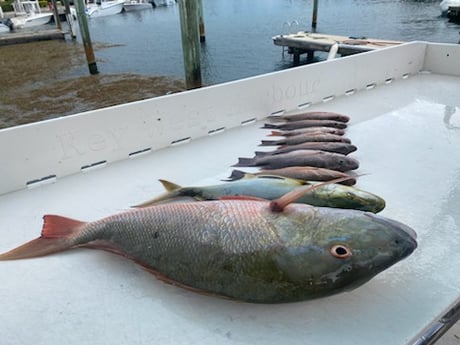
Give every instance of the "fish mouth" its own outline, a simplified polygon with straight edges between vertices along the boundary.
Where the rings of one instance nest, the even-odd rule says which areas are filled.
[[[372,213],[365,213],[377,223],[381,224],[388,228],[390,228],[398,234],[403,243],[401,241],[395,240],[402,245],[402,256],[405,257],[409,256],[417,247],[417,234],[413,229],[406,225],[402,223],[395,220],[376,215]]]

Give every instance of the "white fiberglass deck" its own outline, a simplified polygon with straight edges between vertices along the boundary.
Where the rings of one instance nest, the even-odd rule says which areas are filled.
[[[52,213],[84,220],[94,220],[117,212],[162,192],[158,177],[184,185],[213,183],[229,175],[239,156],[252,156],[267,131],[259,128],[265,115],[281,110],[292,110],[310,104],[309,110],[334,111],[350,115],[352,120],[346,134],[359,149],[351,155],[361,162],[358,186],[386,198],[387,206],[382,215],[404,222],[417,230],[419,247],[409,258],[397,264],[354,291],[316,300],[284,305],[255,305],[203,296],[164,284],[135,264],[118,256],[100,251],[80,249],[36,259],[0,263],[0,332],[2,344],[130,344],[399,344],[412,343],[429,324],[439,319],[460,297],[460,95],[460,46],[413,43],[236,82],[35,124],[0,131],[0,253],[39,236],[43,214]],[[161,149],[173,141],[189,137],[189,142]],[[260,121],[242,126],[238,124],[253,118]],[[149,148],[146,154],[128,155]],[[80,169],[102,161],[95,168]],[[43,183],[29,183],[49,176]]]

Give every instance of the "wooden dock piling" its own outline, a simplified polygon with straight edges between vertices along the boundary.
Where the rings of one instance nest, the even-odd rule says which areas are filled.
[[[187,89],[197,88],[202,86],[201,74],[200,51],[198,27],[198,15],[197,0],[178,0],[180,17],[182,42],[184,63],[186,84]]]
[[[96,61],[92,45],[88,26],[86,13],[85,12],[85,6],[83,0],[75,0],[75,6],[77,14],[77,18],[79,25],[83,43],[88,65],[89,70],[92,75],[99,73],[97,67]]]
[[[316,29],[317,23],[318,4],[318,0],[314,0],[313,8],[312,21],[312,29]]]

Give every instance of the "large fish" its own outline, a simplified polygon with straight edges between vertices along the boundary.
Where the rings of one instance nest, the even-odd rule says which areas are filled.
[[[0,260],[10,260],[36,257],[79,247],[97,248],[124,256],[143,266],[161,280],[199,292],[255,303],[277,303],[301,301],[329,295],[356,288],[384,270],[411,254],[417,248],[416,235],[412,229],[398,222],[363,211],[321,208],[291,202],[293,197],[286,195],[280,200],[269,202],[249,200],[229,200],[160,205],[117,214],[92,222],[84,222],[54,215],[46,215],[40,237],[1,255]]]
[[[344,129],[341,129],[329,127],[306,127],[308,128],[303,128],[292,130],[274,130],[269,133],[268,136],[282,136],[286,137],[291,136],[302,134],[316,135],[323,134],[327,134],[344,135],[345,131]]]
[[[330,120],[342,122],[347,122],[350,120],[349,116],[333,112],[311,111],[313,112],[308,112],[296,114],[289,115],[275,116],[270,116],[269,119],[276,121],[290,121],[313,120]]]
[[[258,175],[248,174],[243,178],[233,182],[221,183],[216,185],[183,187],[165,180],[160,180],[167,192],[141,204],[135,207],[145,207],[169,202],[173,202],[184,197],[192,197],[198,201],[209,200],[217,200],[223,197],[234,196],[243,196],[254,197],[269,200],[277,199],[289,192],[301,186],[310,185],[314,186],[315,182],[310,182],[273,175]],[[377,213],[384,209],[385,205],[385,200],[376,195],[353,187],[333,183],[322,185],[301,196],[296,202],[319,206],[352,209],[367,211]]]
[[[227,181],[234,181],[252,175],[265,175],[269,174],[307,181],[329,181],[335,179],[348,177],[347,179],[338,183],[346,185],[352,185],[356,184],[356,178],[352,176],[339,171],[322,168],[303,166],[292,166],[278,169],[266,170],[259,170],[259,172],[249,174],[240,170],[233,170]]]
[[[343,129],[347,128],[347,124],[339,121],[327,120],[304,120],[300,121],[295,121],[277,124],[265,123],[262,128],[276,129],[285,130],[293,130],[302,128],[313,127],[329,127]]]
[[[299,135],[284,137],[286,138],[275,140],[262,140],[260,146],[286,145],[294,145],[306,142],[336,142],[351,143],[351,140],[347,138],[340,135],[328,134],[315,135],[305,134],[299,134]]]
[[[297,150],[318,150],[337,153],[347,155],[357,150],[356,146],[349,143],[341,142],[305,142],[300,144],[290,145],[283,145],[279,147],[274,151],[260,152],[256,152],[256,156],[260,156],[272,154],[277,154],[284,153]]]
[[[359,163],[356,159],[340,154],[316,150],[298,150],[290,152],[267,156],[248,158],[240,157],[238,163],[232,166],[236,167],[247,166],[245,167],[260,166],[266,169],[275,169],[293,166],[310,166],[324,168],[341,171],[343,172],[356,169],[359,167]]]

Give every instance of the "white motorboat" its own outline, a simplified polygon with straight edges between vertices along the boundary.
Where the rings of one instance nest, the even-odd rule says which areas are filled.
[[[153,8],[153,4],[151,1],[141,0],[131,0],[123,2],[123,6],[124,10],[128,12],[142,10],[151,9]]]
[[[460,6],[460,0],[442,0],[440,4],[441,12],[441,16],[447,16],[447,13],[449,9],[449,7]]]
[[[88,3],[85,10],[89,18],[101,17],[118,14],[122,12],[123,8],[124,0],[112,0],[108,1],[103,1],[95,3]]]
[[[42,25],[49,23],[54,14],[50,13],[42,13],[39,5],[37,0],[29,0],[25,1],[19,0],[15,0],[13,4],[14,11],[15,13],[15,17],[12,17],[11,20],[13,24],[14,29],[20,28],[37,26]]]

